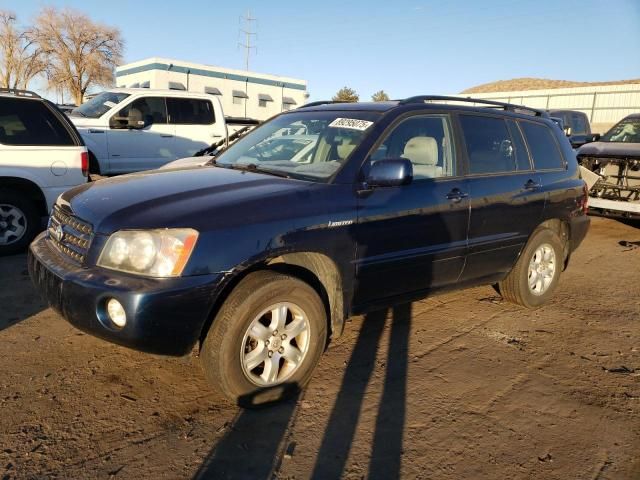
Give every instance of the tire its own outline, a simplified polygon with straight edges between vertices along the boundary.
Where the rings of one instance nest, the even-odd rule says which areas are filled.
[[[499,290],[504,299],[528,308],[538,308],[548,301],[552,296],[557,286],[564,261],[564,250],[562,242],[555,232],[546,228],[540,228],[533,233],[511,272],[498,284]],[[534,263],[540,261],[539,265],[537,270]],[[552,267],[553,273],[549,272]]]
[[[17,191],[10,189],[0,189],[0,255],[8,255],[24,251],[33,239],[40,229],[40,216],[34,202]]]
[[[250,274],[236,286],[217,313],[202,345],[200,356],[206,378],[229,399],[244,407],[258,407],[282,400],[296,393],[308,383],[325,347],[327,338],[327,319],[324,304],[314,289],[297,278],[269,271],[258,271]],[[273,334],[279,324],[280,332]],[[257,352],[250,357],[249,352]],[[289,359],[300,360],[295,363]],[[272,372],[278,372],[277,378]]]

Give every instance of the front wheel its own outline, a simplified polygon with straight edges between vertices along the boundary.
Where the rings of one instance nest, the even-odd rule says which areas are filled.
[[[499,282],[499,291],[506,300],[530,308],[536,308],[547,302],[551,297],[557,286],[562,268],[564,256],[562,242],[556,233],[549,229],[543,228],[534,232],[513,269],[503,281]]]
[[[299,279],[273,272],[263,271],[250,274],[237,285],[218,312],[202,345],[201,360],[207,378],[231,400],[243,406],[251,407],[280,400],[296,392],[307,384],[326,344],[327,334],[327,321],[324,304],[314,289]]]

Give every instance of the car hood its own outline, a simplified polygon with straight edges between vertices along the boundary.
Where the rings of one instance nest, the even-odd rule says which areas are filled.
[[[177,170],[156,170],[106,179],[82,185],[68,191],[61,196],[59,203],[68,206],[76,217],[91,223],[97,233],[108,234],[120,229],[179,228],[185,227],[209,230],[219,227],[260,221],[277,210],[281,215],[283,204],[303,201],[310,189],[320,188],[322,184],[212,166],[188,168]],[[268,209],[270,200],[276,201],[278,208]]]
[[[168,169],[182,168],[186,167],[199,166],[203,166],[212,160],[212,156],[199,156],[197,157],[188,157],[175,160],[164,165],[158,168],[165,170]]]
[[[577,154],[581,156],[594,156],[613,157],[640,156],[640,143],[632,143],[598,142],[594,142],[583,145],[578,151]]]

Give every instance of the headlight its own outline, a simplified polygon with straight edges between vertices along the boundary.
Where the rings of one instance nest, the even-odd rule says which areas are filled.
[[[125,230],[116,232],[110,236],[99,257],[97,265],[106,268],[132,273],[156,277],[173,277],[181,274],[193,250],[199,233],[192,229],[164,229],[162,230]]]

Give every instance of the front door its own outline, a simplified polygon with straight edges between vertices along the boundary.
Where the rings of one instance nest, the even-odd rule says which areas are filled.
[[[126,173],[157,168],[178,158],[175,151],[175,126],[168,123],[165,97],[143,97],[135,100],[124,107],[111,118],[107,135],[109,158],[109,173]],[[132,125],[139,122],[143,122],[138,125]],[[128,128],[131,124],[134,128]]]
[[[446,115],[433,114],[408,117],[400,122],[385,138],[365,164],[364,170],[373,162],[385,158],[407,158],[413,163],[414,177],[412,183],[406,186],[379,188],[358,193],[358,224],[356,230],[357,251],[356,256],[356,284],[354,305],[358,306],[395,296],[421,294],[457,281],[464,264],[468,218],[468,201],[466,180],[458,175],[459,169],[452,141],[450,117]]]

